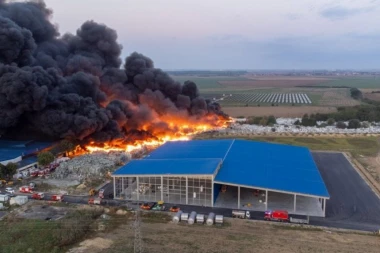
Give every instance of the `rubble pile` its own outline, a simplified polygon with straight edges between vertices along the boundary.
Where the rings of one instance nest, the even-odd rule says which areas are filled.
[[[82,155],[61,163],[54,173],[52,174],[52,178],[59,179],[65,179],[78,180],[80,181],[88,179],[103,178],[109,172],[114,170],[116,166],[119,166],[126,163],[131,159],[131,155],[129,153],[119,152],[105,153],[107,152],[95,152],[91,154]]]

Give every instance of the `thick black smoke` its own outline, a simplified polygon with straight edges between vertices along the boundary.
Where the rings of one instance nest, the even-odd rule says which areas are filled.
[[[190,81],[180,84],[163,71],[155,68],[152,60],[145,56],[135,52],[126,58],[123,68],[120,56],[122,48],[117,42],[117,32],[93,21],[87,21],[73,34],[60,35],[56,27],[50,22],[51,10],[47,8],[43,1],[17,2],[8,3],[4,0],[0,0],[0,133],[6,133],[12,129],[30,129],[48,136],[58,138],[73,138],[79,140],[94,140],[98,142],[105,142],[117,139],[126,139],[137,134],[154,136],[169,129],[175,132],[175,126],[169,126],[166,120],[173,118],[192,121],[203,120],[204,116],[216,117],[223,114],[219,105],[201,98],[196,84]]]

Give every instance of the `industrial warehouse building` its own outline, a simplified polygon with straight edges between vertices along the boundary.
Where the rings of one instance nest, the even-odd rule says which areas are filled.
[[[307,148],[280,144],[241,140],[194,140],[190,141],[167,142],[142,159],[133,160],[113,173],[114,193],[115,198],[142,201],[157,201],[162,200],[169,203],[231,208],[263,211],[269,209],[284,209],[292,213],[316,216],[325,216],[326,202],[329,198],[329,194],[310,152]]]
[[[37,159],[36,155],[40,152],[52,146],[52,142],[45,142],[29,140],[29,141],[2,140],[0,141],[0,164],[6,165],[9,163],[16,163],[18,167],[17,171],[20,173],[26,172],[30,169],[37,167]]]

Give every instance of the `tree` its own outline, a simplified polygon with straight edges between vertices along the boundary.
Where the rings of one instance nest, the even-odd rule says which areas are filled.
[[[349,121],[348,124],[348,128],[351,129],[355,129],[360,128],[361,125],[359,120],[357,119],[353,119]]]
[[[264,117],[260,120],[259,125],[264,126],[266,126],[268,123],[268,119],[265,117]]]
[[[301,125],[306,126],[314,126],[316,125],[316,121],[315,116],[314,114],[310,115],[310,117],[306,114],[302,117],[301,124]]]
[[[18,165],[15,163],[10,162],[10,164],[9,162],[6,166],[7,172],[7,174],[11,176],[15,174],[18,168]]]
[[[330,126],[335,124],[335,119],[331,118],[330,117],[327,121],[327,125],[329,125]]]
[[[18,165],[14,163],[9,163],[6,165],[0,164],[0,178],[9,178],[13,176],[16,172],[18,167]]]
[[[357,99],[362,99],[362,93],[359,89],[355,88],[351,88],[350,90],[351,96],[352,98]]]
[[[48,152],[42,152],[37,155],[37,158],[38,162],[41,166],[45,166],[49,164],[54,161],[54,156],[51,152],[47,151]]]
[[[339,121],[336,123],[336,127],[340,129],[344,129],[348,127],[347,126],[343,121]]]
[[[0,179],[5,178],[7,174],[7,172],[6,174],[7,170],[6,166],[0,163]]]
[[[276,118],[272,115],[271,114],[268,118],[267,123],[267,125],[271,126],[277,123],[276,120]]]

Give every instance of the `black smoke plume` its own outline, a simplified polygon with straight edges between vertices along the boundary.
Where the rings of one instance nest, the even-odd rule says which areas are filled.
[[[200,97],[198,89],[195,83],[188,81],[182,84],[173,80],[168,74],[154,67],[153,61],[147,57],[136,52],[127,57],[123,65],[120,56],[122,48],[118,43],[116,31],[93,21],[87,21],[73,34],[60,35],[56,26],[50,22],[52,11],[48,9],[43,1],[17,2],[8,2],[0,0],[0,133],[6,134],[15,130],[24,134],[29,131],[55,138],[71,138],[83,141],[107,142],[117,139],[127,139],[131,136],[149,136],[154,137],[156,133],[164,132],[168,130],[175,131],[175,126],[169,126],[163,118],[175,117],[196,122],[206,116],[216,119],[223,114],[219,105],[211,102]]]

